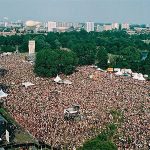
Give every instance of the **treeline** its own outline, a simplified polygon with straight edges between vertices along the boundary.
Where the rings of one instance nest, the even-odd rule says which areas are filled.
[[[93,32],[88,33],[83,30],[79,32],[75,32],[55,33],[51,32],[46,35],[42,34],[30,34],[18,36],[18,35],[4,37],[0,35],[0,50],[4,52],[9,51],[15,51],[17,45],[20,52],[28,52],[28,40],[35,40],[36,44],[36,52],[40,52],[42,56],[44,52],[51,51],[51,56],[53,52],[59,53],[55,60],[60,60],[61,62],[58,61],[55,67],[57,66],[57,71],[53,71],[53,73],[48,73],[47,76],[61,72],[66,72],[66,71],[59,69],[63,62],[63,66],[67,66],[66,64],[71,62],[64,63],[61,59],[57,59],[62,56],[67,55],[66,58],[68,57],[72,60],[72,56],[75,61],[70,68],[69,74],[74,70],[75,66],[80,65],[88,65],[95,64],[104,69],[108,67],[130,68],[134,71],[141,72],[145,74],[150,74],[150,44],[145,44],[142,40],[150,39],[150,34],[134,35],[130,36],[124,31],[115,31]],[[34,70],[38,70],[38,73],[40,76],[42,71],[39,69],[46,67],[47,65],[43,67],[37,68]],[[143,52],[148,54],[147,58],[142,56]],[[60,50],[63,51],[64,54],[60,54]],[[47,69],[51,67],[50,64]],[[40,56],[40,62],[42,61]],[[38,60],[35,61],[38,63]],[[47,62],[44,63],[47,64]],[[109,57],[109,62],[108,60]]]

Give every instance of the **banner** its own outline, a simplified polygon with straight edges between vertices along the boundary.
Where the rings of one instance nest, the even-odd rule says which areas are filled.
[[[113,68],[108,68],[107,71],[109,72],[113,72]]]
[[[6,139],[9,144],[9,133],[6,129]]]

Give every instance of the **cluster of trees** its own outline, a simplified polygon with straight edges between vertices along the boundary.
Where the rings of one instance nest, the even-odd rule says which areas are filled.
[[[56,76],[56,75],[61,73],[66,74],[72,74],[75,69],[78,63],[78,59],[75,53],[71,51],[63,51],[58,49],[54,50],[50,49],[44,49],[46,50],[39,51],[36,56],[35,65],[34,70],[36,74],[40,76],[49,77]]]
[[[97,137],[88,141],[83,144],[84,145],[77,150],[117,150],[117,146],[112,142],[112,139],[115,134],[117,130],[117,128],[115,124],[113,123],[108,125],[107,125],[106,129],[101,132]]]
[[[40,52],[44,50],[48,50],[43,52],[56,51],[62,48],[67,48],[77,56],[78,60],[77,65],[86,65],[95,64],[104,69],[108,67],[130,68],[134,71],[145,73],[150,75],[149,66],[150,53],[144,61],[142,58],[142,52],[145,51],[148,53],[150,52],[150,44],[146,44],[141,40],[150,39],[150,34],[134,35],[130,35],[123,31],[115,31],[93,32],[88,33],[83,30],[79,32],[72,31],[74,32],[56,33],[51,32],[46,35],[44,34],[28,34],[19,36],[17,35],[4,37],[0,35],[0,50],[5,52],[8,51],[15,51],[17,45],[20,52],[28,52],[28,40],[36,40],[36,52]],[[108,62],[108,57],[110,61]],[[56,73],[51,73],[54,74]]]

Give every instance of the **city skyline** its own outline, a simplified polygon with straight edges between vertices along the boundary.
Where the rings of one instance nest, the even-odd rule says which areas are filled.
[[[8,20],[30,20],[49,21],[47,20],[54,21],[79,22],[86,22],[88,21],[108,23],[112,22],[125,23],[150,24],[149,18],[150,10],[150,1],[148,0],[93,0],[29,0],[31,1],[27,0],[26,1],[22,0],[0,0],[0,20],[4,20],[4,17],[8,17]]]

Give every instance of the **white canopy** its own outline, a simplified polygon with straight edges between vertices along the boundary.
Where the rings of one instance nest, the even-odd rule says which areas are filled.
[[[100,71],[102,69],[98,68],[96,70]]]
[[[5,97],[7,97],[8,94],[4,92],[3,91],[1,88],[0,93],[0,98]]]
[[[57,75],[55,79],[54,80],[55,82],[59,82],[63,80]]]
[[[93,68],[98,68],[98,66],[94,65],[90,66]]]
[[[66,84],[72,84],[72,82],[68,80],[63,80],[63,83]]]
[[[146,74],[143,75],[145,76],[143,77],[148,78],[148,75]]]
[[[29,82],[25,82],[21,84],[24,85],[27,89],[28,86],[35,85],[33,83]]]
[[[99,71],[105,71],[103,69],[99,68],[95,69]]]
[[[139,79],[138,73],[135,73],[133,77],[133,79]]]
[[[5,52],[1,54],[3,55],[1,56],[5,56],[10,55],[13,53],[11,52]]]
[[[120,68],[114,68],[115,73],[116,72],[120,71]]]
[[[78,112],[72,108],[67,108],[69,109],[64,109],[64,113],[68,113],[73,114]]]
[[[130,69],[121,69],[122,74],[123,73],[127,73],[131,74],[132,72],[132,70]]]
[[[139,76],[138,80],[144,81],[145,79],[143,76],[143,74],[139,74]]]
[[[114,74],[116,75],[122,75],[124,74],[120,71],[119,71]]]
[[[140,77],[139,79],[138,77],[138,80],[145,81],[145,78],[144,77]]]

